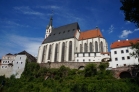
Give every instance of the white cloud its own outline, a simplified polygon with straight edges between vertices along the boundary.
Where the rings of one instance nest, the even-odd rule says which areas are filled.
[[[115,26],[111,25],[108,31],[110,32],[108,33],[112,33],[114,31],[114,27]]]
[[[139,31],[139,28],[135,29],[133,30],[135,31]]]
[[[62,7],[51,5],[47,6],[39,6],[39,8],[46,9],[60,9]]]
[[[32,10],[30,7],[26,6],[21,6],[23,7],[14,7],[14,9],[19,11],[23,13],[23,14],[32,15],[37,15],[41,16],[45,14]]]
[[[16,53],[20,53],[18,52],[25,50],[31,54],[36,56],[38,53],[38,49],[41,44],[43,40],[43,38],[39,38],[27,37],[13,34],[10,34],[6,35],[6,38],[4,38],[4,42],[2,44],[4,45],[0,45],[1,52],[4,52],[0,54],[1,55],[7,53],[14,53],[12,52]],[[5,50],[7,51],[9,52],[5,52]]]
[[[129,30],[123,30],[121,35],[118,37],[123,38],[127,38],[129,34],[132,34],[133,32]]]
[[[130,21],[126,21],[126,24],[130,24],[131,22]]]

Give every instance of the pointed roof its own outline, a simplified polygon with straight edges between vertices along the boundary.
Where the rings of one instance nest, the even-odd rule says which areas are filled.
[[[131,46],[131,43],[135,43],[139,42],[139,38],[136,39],[128,40],[129,39],[125,40],[119,41],[121,40],[119,40],[113,43],[112,43],[110,47],[112,48],[110,49],[118,48]]]
[[[77,29],[81,29],[80,28],[77,22],[69,24],[63,26],[57,27],[59,28],[54,28],[49,36],[44,40],[42,44],[50,42],[62,40],[72,38],[74,38],[74,35]]]
[[[101,29],[96,28],[96,29],[85,31],[80,33],[79,41],[80,40],[82,40],[92,38],[99,37],[103,38],[103,36],[100,30]]]
[[[52,20],[53,20],[51,15],[50,19],[49,26],[52,26]]]

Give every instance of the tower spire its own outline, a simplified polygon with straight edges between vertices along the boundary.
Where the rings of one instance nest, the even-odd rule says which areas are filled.
[[[53,19],[51,15],[50,19],[49,26],[52,26],[52,21]]]

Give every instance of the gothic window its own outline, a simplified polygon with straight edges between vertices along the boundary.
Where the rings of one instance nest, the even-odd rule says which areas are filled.
[[[80,44],[80,52],[82,52],[82,44]]]
[[[73,60],[72,59],[72,41],[70,41],[69,44],[69,61]]]
[[[51,54],[51,44],[49,47],[48,59],[49,60],[50,60]]]
[[[46,50],[46,46],[44,46],[43,49],[42,61],[43,62],[45,62]]]
[[[95,52],[98,52],[98,43],[99,42],[95,41]]]
[[[101,48],[101,52],[103,52],[103,44],[102,40],[100,44]]]
[[[90,52],[94,51],[92,49],[92,42],[90,42]]]
[[[65,43],[63,41],[62,46],[62,53],[61,58],[61,62],[64,62],[65,50]]]
[[[58,52],[58,44],[56,44],[55,49],[55,55],[54,62],[57,62],[57,58]]]
[[[85,43],[84,46],[84,52],[87,52],[87,43]]]

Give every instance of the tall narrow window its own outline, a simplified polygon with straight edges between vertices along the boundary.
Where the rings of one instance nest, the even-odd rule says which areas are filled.
[[[98,52],[98,43],[99,42],[95,41],[95,52]]]
[[[62,53],[61,58],[61,62],[64,62],[65,50],[65,43],[63,41],[62,46]]]
[[[101,52],[103,52],[103,44],[102,40],[100,44],[101,46]]]
[[[87,52],[88,47],[87,49],[87,43],[85,43],[84,46],[84,52]]]
[[[55,49],[55,55],[54,62],[57,62],[57,58],[58,50],[58,44],[56,44]]]
[[[50,60],[51,54],[51,46],[50,44],[49,49],[48,60]]]
[[[94,51],[92,49],[92,42],[90,42],[90,52]]]
[[[82,44],[80,44],[80,52],[82,52]]]
[[[69,61],[73,60],[72,59],[72,41],[70,41],[69,44]]]
[[[43,49],[42,61],[43,62],[45,62],[46,50],[46,46],[44,46]]]

